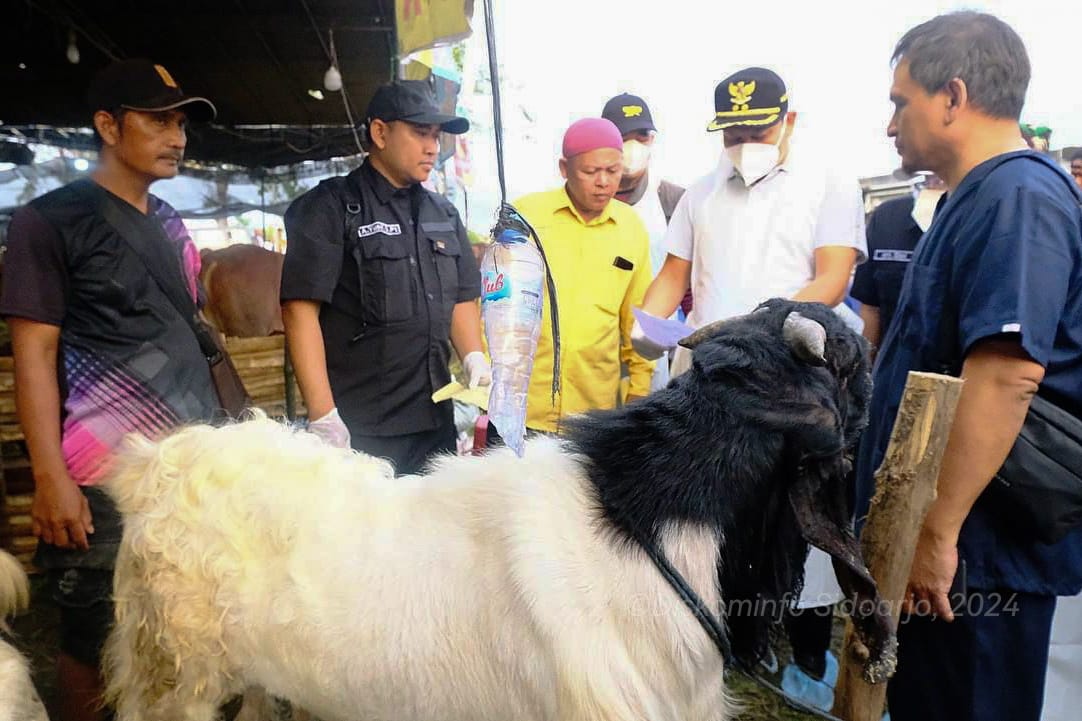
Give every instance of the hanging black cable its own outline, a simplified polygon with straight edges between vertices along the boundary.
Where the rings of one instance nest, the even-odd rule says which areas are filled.
[[[507,202],[505,174],[503,158],[502,117],[497,58],[496,52],[494,24],[492,10],[492,0],[484,0],[484,15],[486,30],[491,89],[493,102],[493,120],[494,126],[498,177],[501,205]]]
[[[492,7],[492,0],[484,0],[484,11],[491,87],[493,103],[493,120],[497,161],[498,180],[500,189],[500,209],[496,229],[515,227],[528,232],[532,236],[540,254],[546,270],[546,283],[549,299],[554,359],[553,364],[552,394],[553,404],[560,389],[561,363],[559,324],[559,317],[555,286],[548,261],[540,239],[536,232],[528,222],[507,200],[503,147],[501,103],[499,89],[499,78]],[[494,228],[493,237],[499,235]]]

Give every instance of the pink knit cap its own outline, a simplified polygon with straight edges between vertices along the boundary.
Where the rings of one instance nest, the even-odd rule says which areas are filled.
[[[573,123],[566,131],[563,139],[562,152],[564,158],[568,159],[583,153],[602,148],[611,148],[619,151],[623,151],[623,140],[620,132],[615,124],[609,120],[601,118],[584,118]]]

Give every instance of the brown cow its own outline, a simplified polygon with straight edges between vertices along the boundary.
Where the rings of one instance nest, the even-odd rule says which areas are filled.
[[[218,250],[205,250],[201,252],[202,267],[199,275],[208,296],[204,312],[209,321],[224,334],[231,337],[261,337],[284,332],[279,297],[283,255],[254,245],[237,244]]]

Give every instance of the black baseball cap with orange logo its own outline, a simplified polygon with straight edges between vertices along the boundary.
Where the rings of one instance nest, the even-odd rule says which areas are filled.
[[[626,93],[611,98],[605,105],[601,117],[615,123],[622,136],[637,131],[656,131],[649,108],[646,103],[641,97]]]
[[[186,95],[168,71],[162,66],[145,59],[130,59],[113,63],[99,72],[92,81],[88,93],[88,100],[92,111],[125,109],[142,112],[158,112],[176,109],[182,109],[191,121],[210,121],[216,116],[216,107],[205,97]]]
[[[769,127],[783,120],[788,110],[788,93],[784,82],[779,75],[769,69],[758,67],[750,67],[733,74],[721,81],[715,88],[715,117],[706,129],[712,132],[738,126]]]

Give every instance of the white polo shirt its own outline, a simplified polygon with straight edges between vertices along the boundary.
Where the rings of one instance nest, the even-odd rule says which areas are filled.
[[[785,162],[748,189],[724,152],[716,170],[690,186],[677,206],[666,235],[667,252],[692,263],[691,278],[693,309],[687,322],[696,328],[711,322],[746,313],[770,297],[792,297],[815,278],[814,250],[828,246],[856,247],[860,264],[867,257],[862,192],[856,178],[840,178],[795,146]]]
[[[748,189],[725,153],[714,172],[691,185],[676,208],[666,236],[668,252],[692,263],[691,280],[694,307],[687,321],[693,327],[749,312],[761,302],[773,297],[792,297],[815,278],[814,254],[817,248],[832,246],[854,247],[858,252],[858,264],[867,258],[862,193],[857,179],[841,179],[827,170],[827,163],[817,163],[794,147],[786,162]],[[805,562],[805,582],[797,608],[828,606],[843,599],[828,556],[814,547]],[[690,367],[691,352],[677,347],[671,370],[673,377]]]
[[[648,184],[641,198],[633,206],[646,227],[650,238],[650,253],[652,277],[656,276],[660,270],[667,254],[666,244],[667,224],[659,194],[660,178],[655,174],[650,174],[647,179]],[[665,387],[671,379],[667,353],[656,362],[651,379],[650,388],[651,392]]]
[[[650,248],[651,268],[653,276],[657,275],[663,264],[668,251],[666,244],[667,224],[659,193],[660,179],[654,173],[647,177],[648,183],[642,197],[632,206],[639,215],[647,229],[650,239]]]

